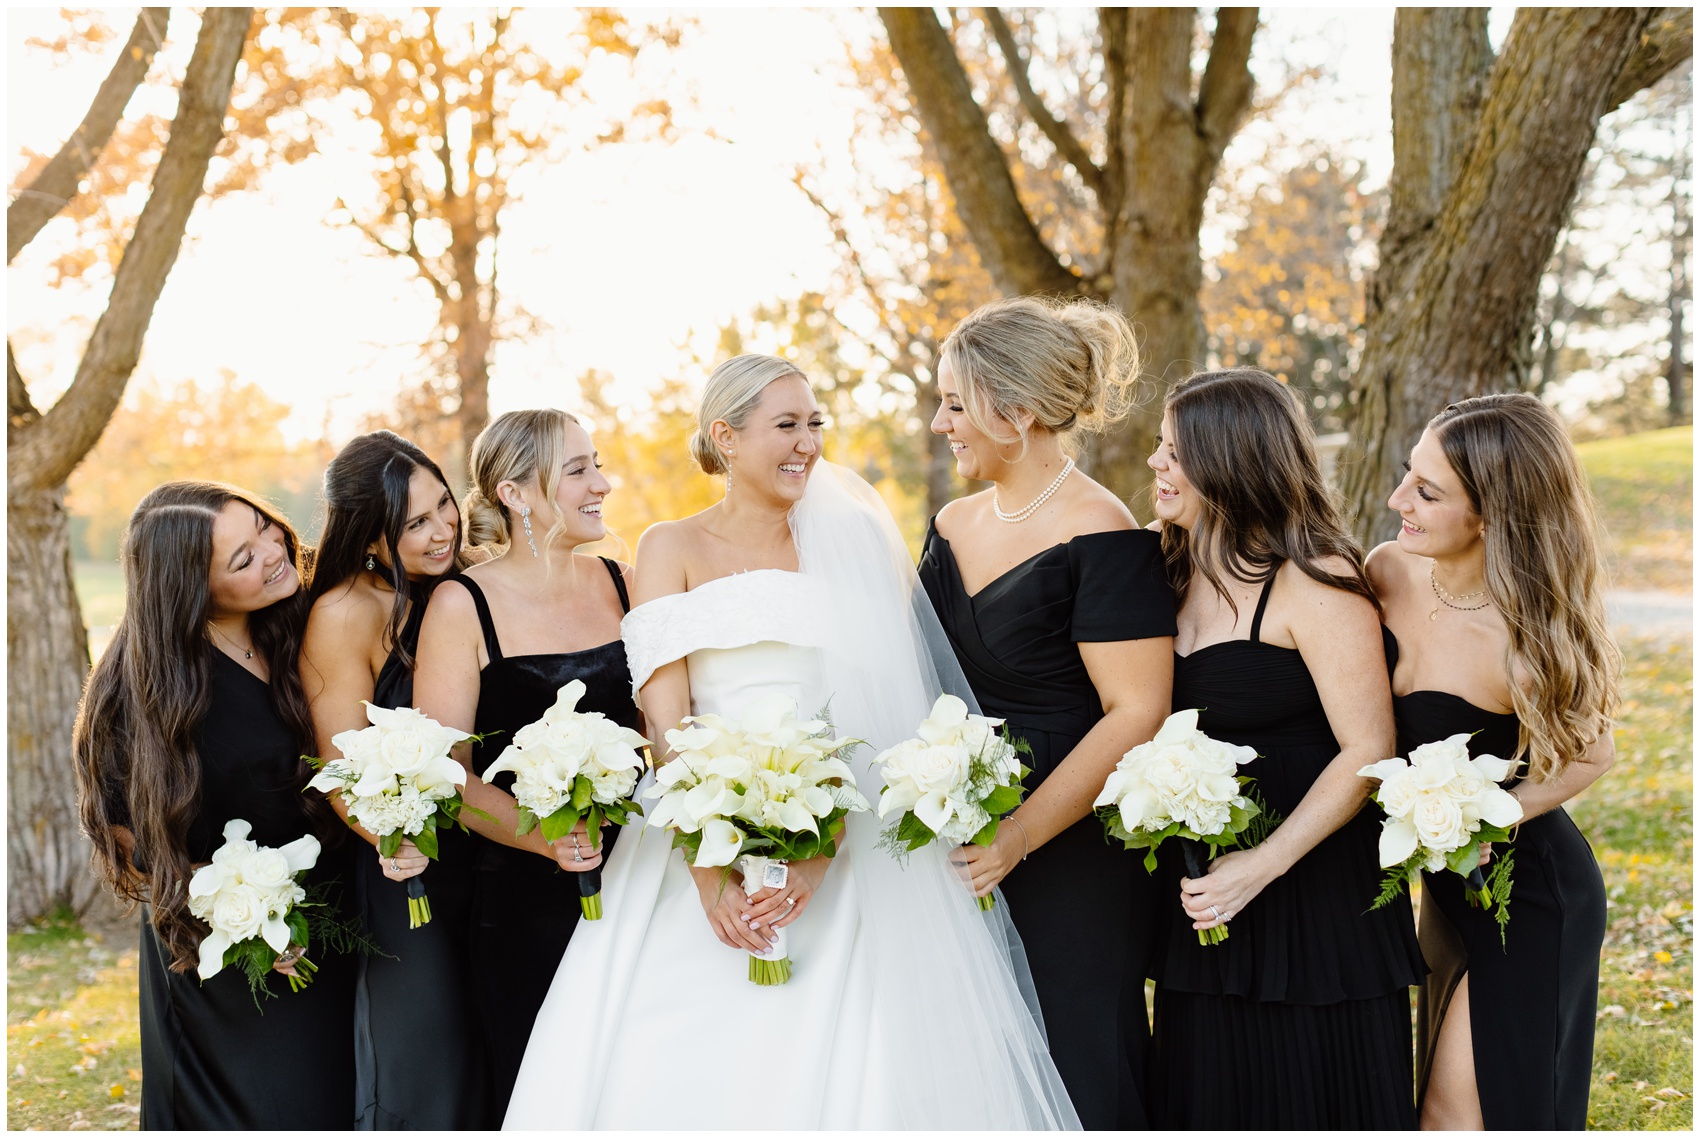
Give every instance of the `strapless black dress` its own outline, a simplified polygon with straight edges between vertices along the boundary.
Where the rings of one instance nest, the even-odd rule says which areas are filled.
[[[457,829],[439,830],[439,857],[421,874],[432,909],[432,922],[415,929],[409,928],[406,884],[386,879],[371,848],[357,842],[354,871],[355,898],[366,928],[386,954],[360,957],[354,1009],[357,1130],[425,1129],[458,1130],[481,1128],[487,1116],[483,1040],[473,1021],[468,994],[470,971],[467,954],[472,905],[473,859],[480,843]],[[377,677],[372,703],[387,708],[413,706],[413,672],[397,650],[391,653]],[[409,657],[415,655],[428,592],[419,590],[399,638]]]
[[[1163,904],[1174,912],[1158,955],[1152,1079],[1160,1126],[1178,1129],[1415,1129],[1408,988],[1422,981],[1423,967],[1408,898],[1370,913],[1379,888],[1379,812],[1370,804],[1276,879],[1233,918],[1229,940],[1203,947],[1178,902],[1181,861],[1178,850],[1162,850]],[[1176,660],[1174,709],[1200,708],[1199,729],[1215,739],[1256,749],[1260,757],[1242,767],[1273,811],[1289,816],[1339,751],[1316,686],[1298,651],[1261,643],[1261,621],[1275,579],[1272,575],[1259,600],[1248,640],[1212,644]]]
[[[1418,1036],[1419,1094],[1425,1092],[1441,1021],[1458,982],[1469,974],[1472,1046],[1483,1122],[1488,1130],[1585,1129],[1590,1086],[1600,953],[1606,928],[1606,895],[1602,876],[1591,847],[1562,806],[1520,824],[1510,842],[1495,844],[1495,857],[1514,856],[1510,917],[1502,946],[1499,927],[1489,911],[1472,908],[1465,900],[1463,879],[1449,872],[1423,874],[1420,940],[1431,971],[1419,994]],[[1458,696],[1434,691],[1418,691],[1393,699],[1401,752],[1460,733],[1471,732],[1470,753],[1507,758],[1517,754],[1520,724],[1515,714],[1490,713]]]
[[[1176,630],[1173,595],[1164,575],[1158,535],[1144,530],[1087,534],[1031,557],[970,597],[965,590],[949,543],[929,525],[919,574],[984,714],[1001,718],[1032,747],[1029,793],[1060,765],[1105,713],[1081,658],[1078,644],[1174,636]],[[1108,843],[1098,818],[1090,814],[1039,849],[1002,880],[1001,888],[1028,956],[1054,1062],[1085,1129],[1143,1129],[1151,1123],[1146,1106],[1145,1051],[1149,1033],[1143,986],[1160,911],[1157,887],[1136,856]]]
[[[139,1012],[143,1076],[140,1127],[152,1130],[345,1130],[355,1119],[352,1005],[357,962],[315,943],[308,954],[319,968],[312,986],[292,993],[283,976],[271,976],[268,987],[277,995],[256,1007],[241,967],[229,967],[202,983],[195,974],[169,971],[170,958],[148,921],[150,913],[144,908],[139,958]],[[200,800],[186,839],[190,861],[204,864],[223,843],[224,824],[238,817],[251,823],[250,838],[263,845],[278,847],[316,829],[304,808],[299,762],[304,746],[272,708],[269,685],[217,650],[211,651],[208,711],[193,733],[201,774]],[[345,883],[355,843],[340,831],[319,834],[324,846],[308,881]]]
[[[490,841],[477,844],[470,949],[475,1011],[483,1033],[489,1065],[490,1094],[486,1129],[501,1127],[534,1022],[581,915],[577,880],[541,856]],[[480,773],[500,755],[518,729],[540,718],[555,702],[560,687],[577,678],[587,686],[577,709],[598,712],[635,731],[640,725],[622,640],[577,652],[503,656],[487,601],[475,581],[464,575],[456,580],[473,595],[490,661],[482,671],[474,732],[488,737],[472,749],[474,771]],[[624,580],[616,563],[604,558],[624,609],[630,609]],[[610,853],[619,828],[609,826],[603,830],[604,858]],[[511,792],[512,773],[497,774],[493,784]]]

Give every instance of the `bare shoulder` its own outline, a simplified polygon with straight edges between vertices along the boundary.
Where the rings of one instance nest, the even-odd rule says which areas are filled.
[[[465,586],[462,577],[471,578],[472,572],[465,572],[460,577],[452,576],[439,582],[432,590],[424,620],[426,624],[442,627],[466,623],[476,623],[478,619],[476,607],[472,594]]]
[[[1367,614],[1372,620],[1376,616],[1374,606],[1365,596],[1316,580],[1291,560],[1279,567],[1277,579],[1278,584],[1296,606],[1328,616],[1344,617],[1356,614]],[[1317,568],[1342,577],[1350,577],[1355,572],[1351,562],[1343,556],[1331,555],[1317,559]]]
[[[1400,591],[1412,580],[1419,570],[1419,564],[1423,559],[1407,552],[1394,541],[1387,541],[1377,546],[1366,558],[1366,574],[1379,596],[1386,596]]]
[[[313,604],[307,622],[306,637],[310,649],[316,643],[320,645],[362,643],[380,634],[390,615],[390,608],[375,589],[360,587],[351,581],[325,592]]]
[[[1093,533],[1139,529],[1137,520],[1126,504],[1111,491],[1089,478],[1083,478],[1068,505],[1066,529],[1070,538]]]
[[[692,552],[698,549],[703,536],[694,516],[683,520],[659,522],[648,528],[640,538],[635,557],[635,567],[628,577],[633,591],[632,602],[634,607],[663,596],[686,591],[688,582],[686,567]]]
[[[983,516],[989,508],[991,490],[986,490],[954,499],[941,508],[935,520],[935,530],[947,540],[952,540],[952,533],[961,533],[973,527]]]

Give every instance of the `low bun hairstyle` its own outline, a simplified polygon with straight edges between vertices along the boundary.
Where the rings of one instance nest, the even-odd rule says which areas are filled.
[[[1037,427],[1058,434],[1101,431],[1121,420],[1132,406],[1139,379],[1139,360],[1136,336],[1126,317],[1112,307],[1088,299],[1062,300],[1039,297],[1016,297],[999,300],[978,308],[955,327],[941,349],[941,361],[949,363],[969,419],[976,429],[999,442],[1014,442],[1024,437],[1008,438],[990,426],[992,414],[1014,424],[1022,411],[1030,412]]]
[[[497,488],[502,481],[534,486],[553,510],[553,491],[567,457],[564,445],[566,425],[580,423],[575,416],[553,407],[506,412],[490,422],[474,440],[470,460],[471,483],[462,506],[462,521],[468,545],[486,548],[498,553],[507,550],[514,542],[515,520],[500,500]],[[557,512],[548,531],[537,537],[547,556],[558,530],[564,527],[565,521]]]
[[[807,376],[793,363],[770,355],[744,354],[725,361],[715,368],[706,382],[697,413],[697,425],[689,440],[690,454],[707,475],[724,475],[728,470],[726,460],[711,436],[710,429],[715,421],[724,421],[736,431],[746,425],[764,390],[776,380],[795,375],[807,382]]]
[[[1621,658],[1606,617],[1598,528],[1586,474],[1556,414],[1538,399],[1528,394],[1495,394],[1450,404],[1428,424],[1484,524],[1486,585],[1508,631],[1507,675],[1516,659],[1523,662],[1532,680],[1529,688],[1510,683],[1521,732],[1520,749],[1536,782],[1554,778],[1613,725]]]

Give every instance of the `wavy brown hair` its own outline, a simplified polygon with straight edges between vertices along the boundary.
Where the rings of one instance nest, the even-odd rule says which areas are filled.
[[[178,972],[191,968],[206,927],[187,913],[187,884],[192,872],[186,837],[200,804],[201,769],[194,736],[209,707],[213,645],[207,630],[212,611],[210,584],[213,523],[229,502],[243,501],[282,529],[287,555],[301,569],[301,546],[288,521],[249,492],[218,483],[179,480],[158,486],[142,500],[127,523],[121,550],[126,605],[109,646],[91,673],[73,731],[73,753],[82,828],[94,846],[94,869],[123,899],[152,905],[152,924]],[[312,749],[312,725],[297,666],[309,603],[305,590],[249,615],[253,648],[269,662],[271,705],[305,751]],[[303,805],[322,841],[336,843],[344,829],[319,795],[303,795]],[[117,827],[129,829],[135,838],[133,859],[120,840]],[[312,773],[303,763],[301,785]]]
[[[1225,579],[1260,584],[1288,560],[1318,582],[1364,597],[1379,610],[1379,604],[1363,572],[1363,553],[1345,528],[1321,474],[1312,430],[1293,391],[1273,376],[1258,369],[1238,368],[1195,374],[1173,387],[1164,405],[1173,422],[1175,457],[1201,501],[1198,518],[1190,531],[1175,525],[1162,526],[1162,543],[1177,604],[1183,602],[1195,571],[1201,574],[1237,613]],[[1353,567],[1349,574],[1336,574],[1321,566],[1323,558],[1342,557]]]
[[[1605,580],[1593,500],[1577,454],[1555,414],[1538,399],[1526,394],[1500,394],[1469,399],[1451,405],[1428,423],[1484,524],[1486,584],[1509,632],[1507,675],[1519,659],[1533,676],[1530,690],[1511,682],[1513,704],[1520,721],[1520,750],[1537,782],[1554,778],[1612,726],[1622,659],[1607,624],[1604,601]]]

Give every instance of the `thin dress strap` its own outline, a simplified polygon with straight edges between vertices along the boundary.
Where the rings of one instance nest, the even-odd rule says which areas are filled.
[[[495,663],[503,658],[490,610],[485,595],[475,581],[467,575],[462,574],[453,578],[468,590],[474,602],[490,663]]]
[[[617,562],[607,557],[599,557],[611,575],[621,604],[623,613],[629,613],[631,608],[626,584],[621,571]]]
[[[1261,592],[1255,611],[1250,633],[1250,642],[1254,644],[1260,643],[1260,636],[1261,626],[1267,605],[1270,598],[1281,562],[1277,562],[1272,568]]]

